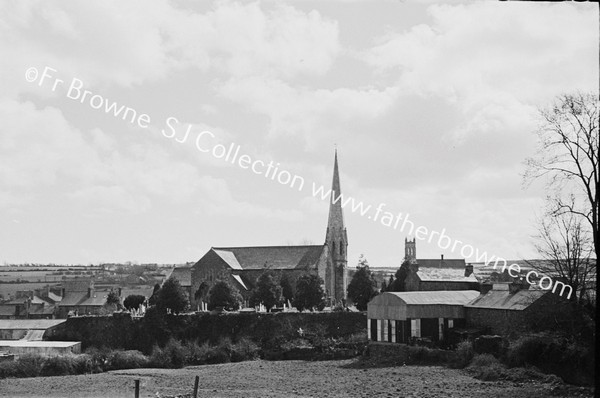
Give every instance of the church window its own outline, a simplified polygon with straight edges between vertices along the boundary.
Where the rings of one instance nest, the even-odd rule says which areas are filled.
[[[345,254],[343,252],[343,245],[341,241],[340,244],[340,255],[341,255]]]
[[[335,243],[336,242],[332,242],[332,253],[335,253],[335,247],[336,249]]]

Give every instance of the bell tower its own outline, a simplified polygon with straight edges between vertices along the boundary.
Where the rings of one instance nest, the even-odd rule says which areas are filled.
[[[326,292],[329,297],[335,302],[346,299],[347,275],[347,245],[348,247],[347,233],[344,222],[343,212],[340,195],[341,191],[338,165],[337,148],[335,154],[332,187],[331,192],[329,213],[326,237],[326,244],[328,248],[328,258],[325,282]]]

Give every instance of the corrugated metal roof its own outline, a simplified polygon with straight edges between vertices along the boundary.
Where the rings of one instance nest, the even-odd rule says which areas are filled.
[[[463,305],[469,302],[478,296],[481,293],[471,290],[466,290],[462,291],[426,291],[404,292],[385,292],[384,295],[392,295],[403,301],[405,303],[409,305]]]
[[[65,319],[56,320],[34,319],[33,320],[27,319],[17,319],[13,320],[0,320],[0,329],[6,330],[7,329],[47,329],[66,322]]]
[[[402,320],[418,318],[464,318],[464,305],[472,300],[479,295],[479,291],[428,291],[406,292],[386,292],[377,296],[368,304],[367,313],[369,319],[391,319]]]
[[[468,308],[484,308],[493,309],[516,310],[523,310],[548,292],[549,291],[535,290],[519,290],[518,292],[512,293],[508,290],[492,290],[487,293],[478,297],[464,306]]]
[[[16,340],[0,340],[0,347],[37,347],[41,348],[46,347],[70,347],[75,346],[81,344],[81,342],[55,341],[38,341]]]

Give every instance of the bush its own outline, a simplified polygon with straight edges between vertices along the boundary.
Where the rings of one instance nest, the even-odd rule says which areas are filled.
[[[63,356],[55,356],[47,357],[43,364],[41,374],[43,376],[62,376],[69,375],[74,373],[75,366],[75,362],[74,357],[65,355]]]
[[[207,341],[204,344],[200,345],[196,342],[191,342],[189,341],[184,344],[184,348],[186,352],[186,363],[190,365],[201,365],[206,364],[207,359],[211,349]]]
[[[231,362],[239,362],[247,360],[253,360],[258,358],[260,349],[257,344],[250,340],[251,339],[243,338],[233,345],[231,356]]]
[[[16,360],[14,364],[15,368],[15,377],[37,377],[42,374],[42,370],[46,357],[38,354],[26,354],[21,356]]]
[[[5,361],[0,361],[0,379],[5,378],[14,377],[18,377],[15,361],[11,360],[3,360]]]
[[[86,374],[94,372],[94,366],[92,356],[88,354],[81,354],[73,356],[73,370],[75,374]]]
[[[184,366],[186,362],[186,351],[181,343],[171,337],[164,348],[160,348],[158,345],[154,346],[150,360],[150,364],[155,367],[162,368],[180,368]]]
[[[451,368],[459,368],[461,369],[465,367],[470,363],[474,356],[473,346],[471,341],[466,340],[460,342],[457,346],[452,359],[449,364]]]
[[[147,367],[150,363],[149,359],[145,356],[139,351],[135,350],[130,350],[126,351],[114,351],[108,356],[107,361],[106,370],[133,369]]]
[[[444,350],[434,349],[422,346],[407,346],[408,352],[407,363],[413,364],[426,365],[438,365],[446,363],[447,359],[447,354]]]
[[[484,381],[492,381],[507,377],[506,368],[497,358],[490,354],[482,354],[474,356],[469,366],[469,370],[474,373],[475,377]]]
[[[89,355],[91,360],[91,367],[92,365],[91,373],[99,373],[104,371],[107,367],[108,361],[108,357],[110,354],[110,350],[103,348],[100,349],[95,347],[90,347],[85,350],[85,354]]]

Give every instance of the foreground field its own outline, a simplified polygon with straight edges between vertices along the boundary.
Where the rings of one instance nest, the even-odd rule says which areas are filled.
[[[199,397],[347,397],[476,398],[487,397],[526,398],[591,396],[576,388],[568,388],[546,383],[485,382],[472,378],[464,371],[437,367],[413,366],[378,368],[362,368],[355,366],[355,360],[313,362],[297,361],[258,361],[189,367],[182,369],[140,369],[115,371],[102,374],[40,378],[0,380],[0,397],[127,397],[134,397],[134,379],[140,379],[140,397],[153,397],[192,393],[195,375],[200,375]]]

